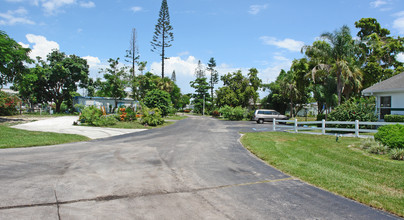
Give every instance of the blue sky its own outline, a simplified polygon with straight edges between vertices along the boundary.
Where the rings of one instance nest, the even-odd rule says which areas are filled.
[[[305,1],[295,0],[278,1],[272,0],[252,0],[248,1],[220,0],[168,0],[169,9],[174,36],[173,46],[167,49],[166,54],[170,59],[166,61],[166,74],[170,75],[175,69],[178,83],[183,93],[193,92],[188,83],[194,79],[194,71],[199,60],[206,64],[212,56],[217,60],[219,75],[241,69],[245,75],[250,67],[258,68],[260,78],[267,83],[275,80],[281,69],[289,70],[292,60],[304,57],[300,52],[301,46],[310,44],[323,32],[331,32],[345,25],[349,26],[353,35],[358,32],[353,23],[364,17],[375,17],[383,27],[389,29],[393,36],[404,36],[404,0],[337,0],[331,1],[309,0]],[[91,69],[91,77],[100,77],[99,68],[104,68],[108,59],[120,57],[122,61],[129,44],[132,27],[137,29],[137,44],[140,55],[140,61],[148,61],[147,70],[157,74],[161,73],[160,56],[156,53],[151,52],[151,42],[162,0],[135,1],[117,0],[102,1],[90,0],[0,0],[0,30],[4,31],[18,42],[32,49],[31,56],[45,56],[52,48],[56,48],[68,54],[74,54],[87,59]],[[399,58],[404,60],[402,53]],[[266,94],[261,91],[261,97]]]

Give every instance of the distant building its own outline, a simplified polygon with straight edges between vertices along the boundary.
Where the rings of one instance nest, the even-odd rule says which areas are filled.
[[[108,113],[112,112],[115,106],[115,99],[110,97],[87,97],[77,96],[73,98],[73,105],[80,104],[86,106],[95,106],[99,107],[104,106],[106,110]],[[131,107],[136,107],[136,109],[139,105],[139,102],[129,98],[125,98],[121,100],[118,100],[118,107],[122,106]]]
[[[384,116],[392,114],[393,115],[404,115],[404,72],[394,76],[390,78],[376,84],[362,91],[363,96],[376,96],[376,113],[378,116],[379,120],[384,120]]]

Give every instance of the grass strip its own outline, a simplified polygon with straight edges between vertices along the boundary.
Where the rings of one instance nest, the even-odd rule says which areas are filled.
[[[357,138],[341,137],[337,143],[336,138],[332,136],[286,133],[287,132],[267,132],[263,133],[248,133],[243,136],[241,141],[246,148],[263,160],[284,172],[316,186],[367,205],[390,212],[403,217],[404,215],[404,162],[391,160],[385,155],[377,155],[369,154],[357,148],[361,140]]]
[[[84,136],[71,134],[62,134],[49,132],[45,132],[29,131],[12,128],[6,126],[0,125],[0,148],[9,148],[28,147],[37,146],[54,145],[73,142],[84,141],[90,140],[90,138]]]

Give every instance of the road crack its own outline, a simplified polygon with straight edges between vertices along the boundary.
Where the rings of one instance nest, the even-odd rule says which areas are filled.
[[[6,206],[0,207],[0,210],[16,209],[25,208],[37,207],[50,206],[57,206],[58,216],[60,220],[60,215],[59,211],[60,205],[72,204],[76,203],[87,202],[93,202],[110,201],[124,199],[130,199],[144,197],[163,195],[177,194],[186,193],[194,193],[204,191],[214,190],[233,187],[237,187],[253,185],[259,184],[279,182],[283,181],[298,180],[290,176],[289,178],[285,178],[272,180],[265,180],[253,182],[244,183],[236,184],[221,185],[219,186],[205,187],[194,189],[188,189],[172,191],[160,191],[141,193],[135,193],[123,195],[110,195],[97,197],[93,198],[73,200],[63,201],[59,201],[57,197],[56,191],[54,191],[55,195],[56,202],[45,203],[29,204],[22,205]]]

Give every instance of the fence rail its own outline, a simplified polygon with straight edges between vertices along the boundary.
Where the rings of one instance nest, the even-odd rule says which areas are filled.
[[[355,136],[359,138],[359,133],[376,133],[378,129],[360,129],[360,125],[376,126],[380,126],[392,124],[399,124],[404,125],[404,123],[384,122],[362,122],[357,120],[355,121],[324,121],[326,120],[318,121],[305,121],[299,122],[297,119],[293,120],[279,120],[273,119],[273,130],[276,131],[276,129],[282,127],[286,127],[291,128],[291,126],[285,123],[293,123],[293,129],[296,134],[300,130],[321,130],[321,133],[324,134],[328,131],[336,131],[355,132]],[[325,125],[354,125],[355,128],[340,128],[328,127]],[[317,125],[321,123],[321,127],[305,127],[300,125]],[[284,125],[276,124],[280,122],[286,124]]]

